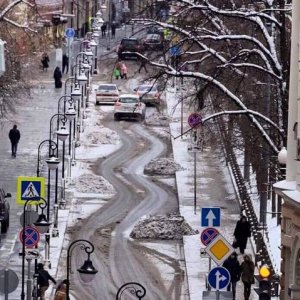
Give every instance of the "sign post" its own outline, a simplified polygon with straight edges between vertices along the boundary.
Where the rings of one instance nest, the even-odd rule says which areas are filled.
[[[68,70],[69,72],[70,62],[70,51],[71,43],[71,39],[73,39],[75,35],[75,30],[72,28],[67,28],[65,31],[65,36],[67,37],[68,49],[68,59],[69,57],[68,64]]]
[[[216,267],[212,269],[208,275],[208,282],[211,287],[215,289],[216,289],[216,300],[219,300],[220,298],[220,289],[223,289],[227,287],[230,282],[231,278],[230,279],[230,274],[228,270],[222,267]]]

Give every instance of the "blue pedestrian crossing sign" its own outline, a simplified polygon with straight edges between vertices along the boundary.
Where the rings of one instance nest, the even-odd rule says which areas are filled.
[[[16,199],[18,204],[24,205],[28,199],[29,200],[40,200],[40,198],[45,198],[45,178],[43,177],[32,177],[21,176],[17,177],[17,192]],[[37,203],[33,201],[28,204],[36,205]]]
[[[201,226],[204,227],[220,227],[221,219],[221,211],[220,207],[205,207],[201,209]]]
[[[208,282],[211,287],[217,290],[223,289],[227,287],[230,282],[231,279],[229,271],[226,268],[222,267],[215,267],[209,272],[208,277]]]

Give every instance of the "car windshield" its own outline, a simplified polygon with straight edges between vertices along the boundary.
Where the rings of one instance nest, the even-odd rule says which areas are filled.
[[[149,86],[143,85],[139,87],[138,90],[139,91],[144,92],[157,91],[157,88],[154,86]]]
[[[139,42],[136,40],[124,40],[123,39],[122,44],[131,45],[135,45]]]
[[[148,34],[146,37],[147,40],[159,40],[160,38],[161,37],[157,34]]]
[[[138,98],[132,97],[123,97],[118,100],[122,103],[129,103],[127,104],[133,103],[137,103],[139,102]]]
[[[98,90],[112,91],[116,91],[117,90],[116,86],[108,85],[102,85],[98,87]]]

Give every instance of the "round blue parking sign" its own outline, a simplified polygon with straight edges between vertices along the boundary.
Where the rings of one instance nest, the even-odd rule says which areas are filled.
[[[206,228],[201,234],[201,240],[202,244],[206,246],[216,238],[219,234],[218,230],[214,228]]]
[[[65,36],[68,38],[73,38],[75,36],[75,32],[73,28],[67,28],[65,31]]]
[[[23,229],[20,231],[19,238],[22,244],[23,242],[23,230],[25,230],[25,246],[29,248],[31,248],[35,247],[38,243],[40,239],[40,235],[38,230],[34,227],[30,226],[26,226],[25,229]]]

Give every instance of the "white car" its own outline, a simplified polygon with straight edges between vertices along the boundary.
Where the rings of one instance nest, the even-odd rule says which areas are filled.
[[[161,101],[161,94],[158,90],[157,86],[155,85],[147,84],[143,84],[139,86],[137,87],[139,88],[134,89],[141,99],[141,101],[145,103],[146,104],[159,104]]]
[[[96,105],[100,104],[101,103],[115,103],[119,98],[119,92],[118,88],[116,84],[100,84],[96,90]]]
[[[146,106],[142,101],[141,103],[140,98],[138,95],[132,94],[122,94],[124,95],[120,95],[118,101],[115,103],[114,108],[114,119],[118,121],[122,118],[127,118],[136,119],[139,121],[141,121],[145,119]]]

